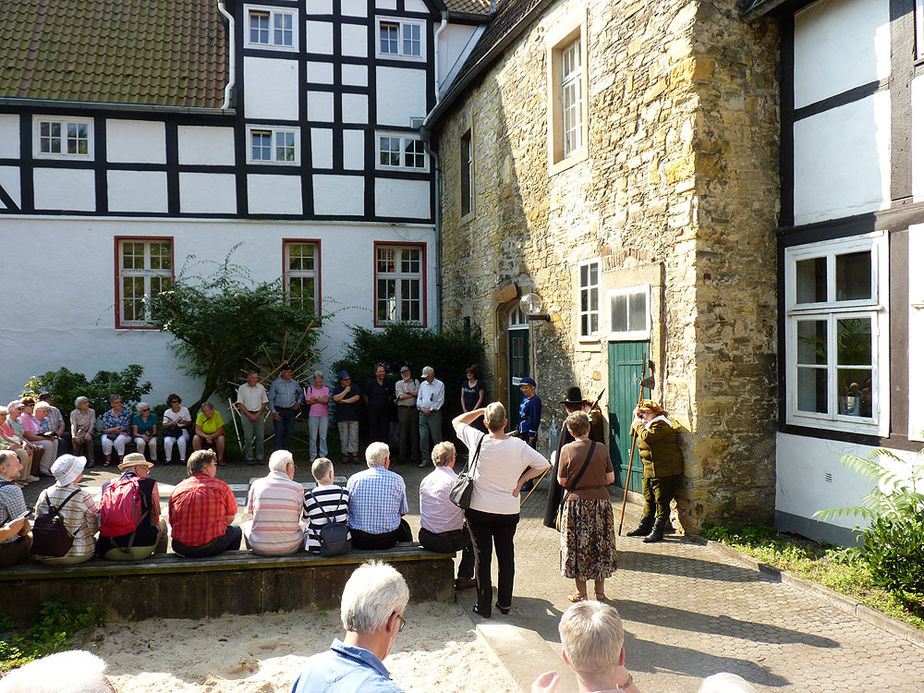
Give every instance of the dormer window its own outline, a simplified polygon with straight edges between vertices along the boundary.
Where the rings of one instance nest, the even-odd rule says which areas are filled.
[[[55,117],[36,116],[34,123],[35,136],[34,151],[36,158],[72,159],[92,160],[92,120],[87,118]]]

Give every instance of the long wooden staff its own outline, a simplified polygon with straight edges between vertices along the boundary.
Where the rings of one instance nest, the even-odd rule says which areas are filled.
[[[629,461],[620,518],[617,535],[621,536],[627,500],[628,490],[632,467],[634,452],[636,448],[637,436],[635,429],[633,427]],[[643,364],[637,408],[641,405],[643,398],[643,394],[646,383],[645,377],[649,363],[646,353]]]

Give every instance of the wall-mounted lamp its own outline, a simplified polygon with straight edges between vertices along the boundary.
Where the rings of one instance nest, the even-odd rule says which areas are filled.
[[[520,298],[520,307],[526,315],[529,320],[539,320],[550,321],[550,317],[548,313],[542,313],[542,302],[539,296],[534,293],[529,293]]]

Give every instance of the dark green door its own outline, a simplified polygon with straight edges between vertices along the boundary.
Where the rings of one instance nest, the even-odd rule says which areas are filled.
[[[509,380],[508,384],[509,400],[508,418],[510,423],[510,427],[514,427],[518,419],[519,407],[523,397],[518,385],[519,378],[529,375],[529,329],[509,329],[508,334]]]
[[[617,483],[624,489],[628,472],[631,443],[631,429],[632,413],[638,402],[640,379],[650,374],[642,372],[643,364],[648,356],[649,344],[646,340],[641,342],[611,342],[608,349],[610,445],[610,452],[614,468],[617,474]],[[642,467],[637,452],[633,455],[631,476],[628,487],[630,491],[641,492]],[[650,397],[650,391],[646,387],[644,397]]]

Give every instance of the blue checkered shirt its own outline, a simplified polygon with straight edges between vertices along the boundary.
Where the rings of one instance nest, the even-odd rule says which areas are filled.
[[[347,487],[349,494],[349,524],[351,528],[372,534],[383,534],[398,529],[402,515],[408,513],[405,482],[401,476],[382,467],[376,466],[352,475],[348,480]]]

